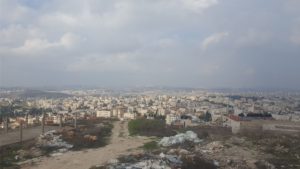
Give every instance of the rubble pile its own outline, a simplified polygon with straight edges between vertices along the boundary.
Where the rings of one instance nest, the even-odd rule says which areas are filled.
[[[168,152],[168,154],[172,154],[183,155],[187,155],[191,153],[192,152],[187,151],[189,150],[178,148],[180,149],[170,149]]]
[[[204,146],[201,151],[205,153],[217,153],[221,152],[224,148],[224,147],[220,141],[215,141],[211,142]]]
[[[127,163],[123,163],[118,165],[114,165],[107,167],[110,169],[151,169],[172,169],[164,161],[156,159],[148,159],[150,160],[145,160],[132,164]]]
[[[192,131],[188,131],[185,133],[181,133],[174,136],[168,137],[164,137],[158,144],[164,147],[166,147],[178,144],[184,143],[186,141],[190,141],[196,143],[201,143],[199,142],[203,141],[198,138],[197,134]]]
[[[58,134],[55,129],[47,132],[42,135],[39,136],[37,144],[40,147],[54,147],[61,148],[60,152],[61,151],[64,151],[73,148],[73,145],[69,144],[61,139],[62,135]]]
[[[119,160],[111,160],[110,164],[106,168],[113,169],[160,169],[168,169],[180,167],[182,165],[182,161],[181,161],[179,156],[173,155],[169,155],[162,153],[158,156],[159,155],[154,155],[144,154],[143,157],[132,157],[134,156],[126,157],[131,160],[123,163],[118,161]]]

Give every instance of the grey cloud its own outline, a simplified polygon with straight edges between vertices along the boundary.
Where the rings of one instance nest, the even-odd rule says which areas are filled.
[[[293,0],[242,1],[238,0],[219,1],[215,0],[180,0],[168,1],[164,0],[142,1],[127,0],[123,1],[85,0],[61,0],[34,1],[2,0],[0,6],[0,55],[1,77],[0,85],[9,86],[67,85],[74,84],[115,86],[130,85],[157,85],[203,87],[273,87],[296,88],[300,85],[299,48],[299,40],[300,10],[300,4]]]

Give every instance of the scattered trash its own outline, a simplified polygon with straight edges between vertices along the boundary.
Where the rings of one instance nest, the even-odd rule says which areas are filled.
[[[186,141],[191,141],[195,143],[200,143],[202,140],[199,139],[197,135],[197,134],[192,131],[188,131],[185,133],[181,133],[174,136],[168,137],[164,137],[158,144],[162,146],[167,147],[172,145],[184,143]]]
[[[41,147],[54,147],[63,148],[59,150],[57,150],[61,152],[60,153],[69,149],[73,148],[73,145],[69,144],[61,139],[61,135],[56,132],[55,130],[52,130],[47,132],[42,135],[39,136],[38,140],[37,145]]]

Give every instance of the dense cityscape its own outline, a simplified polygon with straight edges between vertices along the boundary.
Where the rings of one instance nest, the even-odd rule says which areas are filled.
[[[44,99],[37,95],[33,97],[26,98],[10,97],[17,93],[24,93],[24,91],[13,91],[6,90],[2,91],[2,95],[6,94],[8,96],[0,99],[2,114],[6,113],[9,117],[8,127],[13,129],[19,127],[20,120],[29,125],[36,125],[40,124],[44,112],[46,124],[54,124],[58,125],[60,121],[65,122],[74,120],[76,114],[78,119],[101,118],[116,118],[120,120],[142,118],[153,119],[157,118],[164,119],[168,125],[217,125],[233,127],[231,121],[256,121],[268,118],[273,120],[274,125],[281,123],[276,121],[286,121],[285,125],[289,125],[293,126],[293,122],[300,122],[300,95],[296,93],[284,94],[268,92],[256,92],[240,94],[230,94],[197,90],[186,91],[178,92],[174,91],[166,92],[162,90],[149,90],[134,92],[129,91],[122,95],[113,94],[113,92],[94,89],[96,90],[69,90],[61,91],[62,98],[51,98],[51,91],[47,99],[47,92]],[[39,94],[42,95],[39,91],[25,91],[29,95]],[[1,128],[5,127],[3,119]]]
[[[300,129],[300,96],[298,92],[246,91],[210,90],[196,89],[152,88],[108,89],[80,89],[48,90],[15,88],[9,89],[1,89],[0,105],[1,109],[1,136],[6,136],[1,138],[1,147],[22,143],[30,147],[13,153],[15,162],[9,164],[2,159],[2,165],[27,167],[31,168],[33,163],[38,163],[47,154],[53,157],[59,157],[68,152],[77,151],[86,148],[94,148],[112,144],[101,139],[110,137],[112,130],[112,125],[118,125],[123,129],[118,129],[118,139],[125,137],[132,144],[144,145],[145,152],[138,155],[144,157],[130,157],[142,160],[137,164],[118,164],[122,161],[117,160],[104,166],[88,163],[79,167],[88,166],[92,168],[107,168],[137,167],[146,168],[150,165],[154,168],[198,167],[203,166],[210,168],[251,168],[255,167],[284,168],[299,168],[299,147],[298,140]],[[175,147],[178,156],[168,155],[166,151],[176,151],[168,147]],[[191,159],[197,161],[192,163],[185,160],[187,154],[195,156]],[[241,151],[242,155],[233,153],[231,149],[225,146],[234,146],[235,151]],[[205,161],[199,161],[197,154],[206,155]],[[179,135],[167,137],[186,130],[186,135]],[[143,135],[142,141],[135,137],[128,139],[134,135]],[[161,160],[158,164],[155,155],[159,152]],[[257,144],[258,136],[266,145]],[[289,154],[289,160],[277,155]],[[184,145],[184,139],[195,142]],[[275,144],[274,152],[266,151]],[[200,142],[201,151],[195,147]],[[3,148],[3,152],[7,152],[12,150]],[[45,153],[45,147],[52,148]],[[270,139],[275,139],[275,143],[270,143]],[[57,166],[46,164],[51,168]],[[29,141],[38,136],[37,140]],[[254,151],[254,156],[248,153]],[[230,152],[230,159],[226,156]],[[166,148],[157,148],[159,145]],[[104,125],[102,127],[96,126],[100,124]],[[254,144],[247,148],[248,144]],[[264,157],[260,157],[261,152]]]

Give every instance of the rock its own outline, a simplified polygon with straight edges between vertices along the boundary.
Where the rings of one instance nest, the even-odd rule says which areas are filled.
[[[226,159],[226,163],[229,165],[232,165],[233,164],[233,160],[232,159],[228,159],[227,161]]]
[[[189,151],[188,151],[184,149],[180,149],[179,152],[180,155],[185,155],[189,154]]]
[[[172,155],[166,155],[165,157],[168,161],[170,164],[174,165],[178,165],[182,164],[182,162],[179,158],[178,156]]]
[[[111,164],[115,164],[119,163],[119,160],[117,159],[112,159],[108,162]]]
[[[15,160],[19,160],[20,159],[18,155],[15,155],[14,159],[15,157]]]
[[[213,160],[213,164],[218,167],[219,166],[219,162],[215,160]]]
[[[158,155],[162,158],[165,158],[165,154],[164,153],[160,153],[160,155]]]
[[[63,154],[58,152],[56,153],[52,153],[51,155],[52,157],[61,156]]]
[[[177,150],[175,149],[170,149],[168,152],[168,154],[175,154]]]

